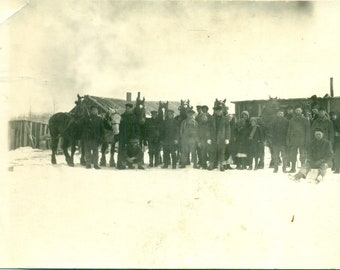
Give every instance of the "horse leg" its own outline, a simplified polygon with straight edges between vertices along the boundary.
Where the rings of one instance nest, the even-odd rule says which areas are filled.
[[[53,164],[57,164],[56,158],[56,154],[59,140],[58,136],[52,136],[51,141],[51,151],[52,149],[51,162]]]
[[[111,144],[110,153],[110,167],[114,167],[116,166],[114,157],[115,149],[115,142],[114,140]]]
[[[71,157],[68,152],[69,141],[68,139],[64,139],[63,142],[62,147],[65,158],[66,161],[69,166],[73,166],[71,164]]]
[[[106,152],[108,145],[108,143],[107,142],[103,142],[101,148],[101,154],[100,165],[102,166],[106,166]]]
[[[76,141],[73,141],[71,147],[71,152],[70,163],[69,165],[73,167],[74,165],[74,155],[76,148]]]
[[[84,141],[82,140],[80,140],[80,151],[81,153],[80,164],[84,166],[86,165],[85,158],[85,150]]]

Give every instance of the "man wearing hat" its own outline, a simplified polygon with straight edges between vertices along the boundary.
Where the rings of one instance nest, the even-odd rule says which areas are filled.
[[[225,151],[225,145],[229,143],[230,135],[230,128],[229,121],[227,117],[223,115],[224,113],[223,111],[224,107],[222,103],[217,103],[214,107],[214,115],[210,118],[209,125],[208,140],[207,140],[209,152],[209,165],[208,170],[213,170],[218,163],[220,171],[224,171]]]
[[[317,128],[322,130],[323,132],[323,137],[331,142],[332,145],[334,141],[334,129],[332,121],[326,117],[326,111],[324,108],[320,107],[318,110],[318,117],[313,121],[312,126],[312,131],[316,130]]]
[[[284,113],[282,109],[278,109],[277,114],[270,127],[270,133],[269,131],[270,136],[269,140],[270,140],[273,147],[274,173],[277,173],[278,171],[279,162],[280,158],[280,153],[282,157],[282,170],[285,174],[287,166],[287,148],[286,139],[288,131],[289,121],[284,117]]]
[[[146,136],[148,144],[149,156],[149,167],[153,167],[153,166],[157,167],[159,165],[160,157],[160,121],[161,121],[158,116],[158,112],[154,110],[152,111],[151,112],[151,118],[146,120]]]
[[[297,154],[299,150],[299,154],[301,165],[305,164],[306,159],[307,149],[310,143],[310,124],[308,120],[304,117],[302,113],[302,109],[301,105],[295,105],[295,114],[293,118],[289,122],[288,130],[286,139],[288,150],[289,155],[289,159],[292,163],[290,173],[296,172],[296,168]]]
[[[174,111],[170,109],[168,110],[167,111],[167,115],[164,121],[163,122],[162,121],[160,134],[161,144],[163,148],[163,154],[164,164],[162,168],[164,169],[168,168],[169,164],[170,166],[171,164],[173,169],[176,169],[177,158],[176,153],[177,148],[179,139],[179,127],[178,122],[174,117]],[[171,155],[171,159],[170,161],[170,157]]]
[[[289,105],[288,107],[287,105],[285,117],[287,120],[291,120],[293,118],[294,114],[294,109],[293,107]]]
[[[334,122],[334,130],[335,132],[333,149],[334,153],[334,173],[339,174],[340,172],[340,118],[336,118],[336,119]]]
[[[207,143],[209,131],[209,123],[211,116],[208,112],[209,109],[207,105],[203,105],[201,109],[202,109],[202,113],[196,117],[196,120],[198,124],[198,145],[197,149],[199,149],[199,151],[197,151],[199,158],[198,157],[200,167],[204,169],[207,169],[208,154],[208,150]]]
[[[181,155],[181,163],[180,168],[185,168],[186,164],[190,164],[190,153],[191,155],[191,159],[193,163],[193,167],[195,168],[199,168],[197,164],[197,156],[196,149],[198,142],[198,124],[194,117],[195,113],[192,109],[188,109],[187,113],[187,117],[186,119],[182,121],[180,128]]]
[[[324,138],[323,130],[320,128],[316,128],[314,132],[314,138],[311,143],[311,144],[308,148],[307,159],[305,164],[301,168],[299,172],[294,176],[294,180],[298,180],[302,178],[306,178],[308,172],[312,169],[318,169],[318,174],[315,180],[317,184],[322,180],[326,173],[327,169],[331,165],[333,153],[330,141]]]
[[[129,103],[128,102],[125,106],[126,108],[125,112],[121,115],[121,120],[119,128],[119,138],[118,157],[117,168],[120,169],[124,169],[126,168],[127,148],[128,144],[132,142],[130,140],[138,138],[139,140],[140,136],[140,129],[138,121],[136,116],[134,113],[133,108],[133,104]],[[142,169],[142,165],[139,165],[140,169]]]
[[[104,135],[104,127],[102,119],[98,115],[98,110],[96,106],[91,106],[89,115],[85,117],[82,124],[83,128],[82,137],[84,143],[85,155],[86,168],[89,169],[91,168],[91,164],[93,161],[94,169],[101,169],[98,165],[98,146],[102,143]]]

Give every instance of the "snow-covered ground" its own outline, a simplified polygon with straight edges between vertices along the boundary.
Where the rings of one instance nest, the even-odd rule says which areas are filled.
[[[58,165],[50,165],[50,151],[35,150],[30,148],[23,148],[8,152],[9,170],[1,180],[0,198],[1,202],[0,239],[0,267],[137,267],[254,268],[297,268],[340,268],[340,177],[329,171],[323,182],[317,185],[307,180],[298,183],[288,180],[287,175],[280,172],[274,175],[271,169],[252,171],[206,171],[189,168],[176,170],[155,168],[143,171],[133,170],[121,171],[109,168],[87,170],[79,165],[79,155],[75,160],[78,164],[73,168],[67,166],[62,155],[57,156]]]

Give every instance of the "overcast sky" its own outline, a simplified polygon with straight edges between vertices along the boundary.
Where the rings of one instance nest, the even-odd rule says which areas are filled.
[[[24,0],[10,0],[0,11],[1,60],[0,71],[0,85],[10,106],[10,116],[30,112],[46,112],[69,111],[73,106],[77,93],[119,98],[125,98],[126,91],[131,91],[134,99],[138,90],[149,100],[177,100],[191,98],[193,105],[204,104],[211,106],[215,97],[228,100],[261,99],[269,96],[285,98],[310,96],[314,94],[322,96],[329,92],[329,78],[334,77],[335,95],[340,96],[340,29],[339,2],[238,2],[216,1],[124,1],[84,0],[80,1],[62,0],[33,0],[11,17],[7,16],[26,4]]]

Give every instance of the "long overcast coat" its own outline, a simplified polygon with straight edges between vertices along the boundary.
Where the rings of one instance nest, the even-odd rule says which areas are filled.
[[[310,142],[310,134],[311,136],[310,129],[310,123],[306,117],[302,116],[294,116],[289,122],[288,130],[287,135],[287,146],[304,146],[306,147]]]

